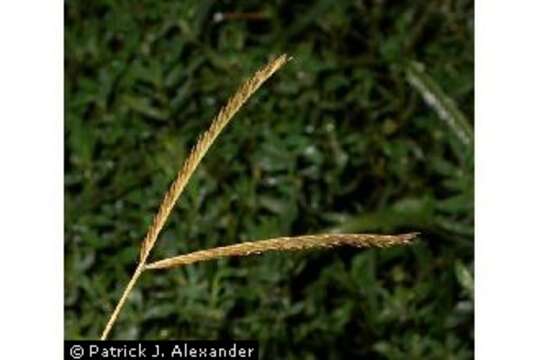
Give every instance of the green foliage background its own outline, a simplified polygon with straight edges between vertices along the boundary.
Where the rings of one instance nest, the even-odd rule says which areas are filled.
[[[200,264],[166,272],[144,274],[115,326],[112,338],[135,339],[204,339],[227,338],[259,340],[264,358],[310,359],[373,358],[410,359],[471,359],[473,346],[473,149],[464,145],[406,80],[405,67],[412,60],[424,63],[426,71],[469,119],[473,119],[473,1],[460,0],[434,1],[206,1],[97,0],[93,1],[66,1],[65,152],[65,337],[69,339],[96,339],[135,266],[140,243],[164,193],[198,134],[207,128],[213,115],[240,83],[271,56],[286,52],[295,59],[259,90],[220,137],[199,168],[174,211],[153,252],[152,259],[242,241],[329,231],[354,232],[385,232],[422,231],[422,240],[412,247],[368,251],[347,249],[297,254],[274,254]]]

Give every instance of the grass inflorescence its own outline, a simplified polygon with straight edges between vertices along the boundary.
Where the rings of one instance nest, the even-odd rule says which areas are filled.
[[[141,245],[139,263],[111,315],[101,335],[101,340],[105,340],[110,332],[138,279],[145,270],[169,268],[190,264],[195,262],[213,260],[221,257],[238,256],[245,256],[253,254],[260,254],[267,251],[283,251],[304,250],[318,248],[328,248],[343,245],[362,247],[374,246],[383,247],[406,244],[415,237],[416,233],[400,235],[344,234],[307,235],[294,238],[288,237],[250,242],[200,251],[154,262],[147,265],[147,260],[171,211],[200,162],[220,133],[249,98],[257,89],[291,58],[284,54],[272,60],[241,85],[236,92],[221,109],[210,125],[209,129],[200,136],[164,197]]]

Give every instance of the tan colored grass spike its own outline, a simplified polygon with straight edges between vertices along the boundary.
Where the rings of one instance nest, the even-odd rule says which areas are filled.
[[[171,186],[169,190],[166,194],[154,219],[152,225],[149,229],[141,247],[140,256],[140,262],[144,262],[149,253],[156,241],[157,237],[163,226],[170,212],[199,163],[222,130],[252,94],[276,71],[290,59],[284,54],[269,63],[253,75],[249,80],[242,84],[233,97],[230,98],[225,106],[221,108],[218,114],[213,120],[209,129],[203,134],[199,138]]]
[[[196,144],[192,149],[182,168],[166,193],[141,246],[139,263],[112,314],[101,336],[101,341],[106,339],[131,291],[144,269],[146,261],[171,211],[198,165],[212,144],[220,133],[251,95],[282,66],[290,59],[284,54],[271,61],[259,70],[249,79],[240,86],[236,92],[221,109],[218,114],[213,120],[208,130],[200,136]]]
[[[234,256],[246,256],[271,251],[296,251],[323,248],[327,248],[345,245],[357,247],[386,247],[409,244],[419,233],[407,233],[409,234],[393,235],[353,234],[333,234],[311,235],[292,237],[283,237],[252,242],[247,242],[205,250],[199,251],[154,262],[150,264],[146,265],[145,269],[163,269],[177,267],[203,261],[213,260],[218,258]]]

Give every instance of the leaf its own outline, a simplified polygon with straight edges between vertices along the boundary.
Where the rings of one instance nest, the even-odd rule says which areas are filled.
[[[139,97],[127,95],[123,97],[124,104],[131,110],[146,116],[153,119],[163,121],[169,119],[169,113],[166,111],[152,106],[148,98]]]
[[[468,150],[472,150],[474,135],[471,125],[462,112],[458,108],[452,99],[447,96],[436,82],[426,74],[424,65],[418,62],[409,62],[406,68],[407,80],[422,96],[425,102],[436,111],[440,119],[446,123],[461,142],[467,146]]]
[[[465,290],[472,300],[474,296],[474,281],[473,277],[471,273],[464,264],[460,261],[456,261],[455,266],[455,274],[457,279],[459,283]]]

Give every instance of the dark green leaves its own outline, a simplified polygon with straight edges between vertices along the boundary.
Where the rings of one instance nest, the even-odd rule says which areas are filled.
[[[264,358],[312,359],[369,358],[471,358],[473,345],[471,287],[473,253],[474,195],[473,157],[454,131],[407,81],[407,64],[413,60],[425,65],[425,73],[472,125],[473,121],[473,1],[438,3],[355,1],[232,2],[210,1],[101,1],[66,3],[66,248],[66,338],[96,338],[103,325],[95,320],[106,318],[128,278],[137,249],[161,197],[197,137],[239,82],[239,76],[256,69],[269,53],[289,52],[295,59],[246,106],[208,154],[171,217],[156,248],[155,259],[244,240],[338,230],[356,232],[422,231],[422,240],[406,249],[284,255],[272,254],[258,258],[224,260],[172,271],[159,277],[144,277],[117,325],[115,336],[125,338],[250,338],[260,340]],[[216,12],[241,14],[262,11],[265,18],[213,21]]]

